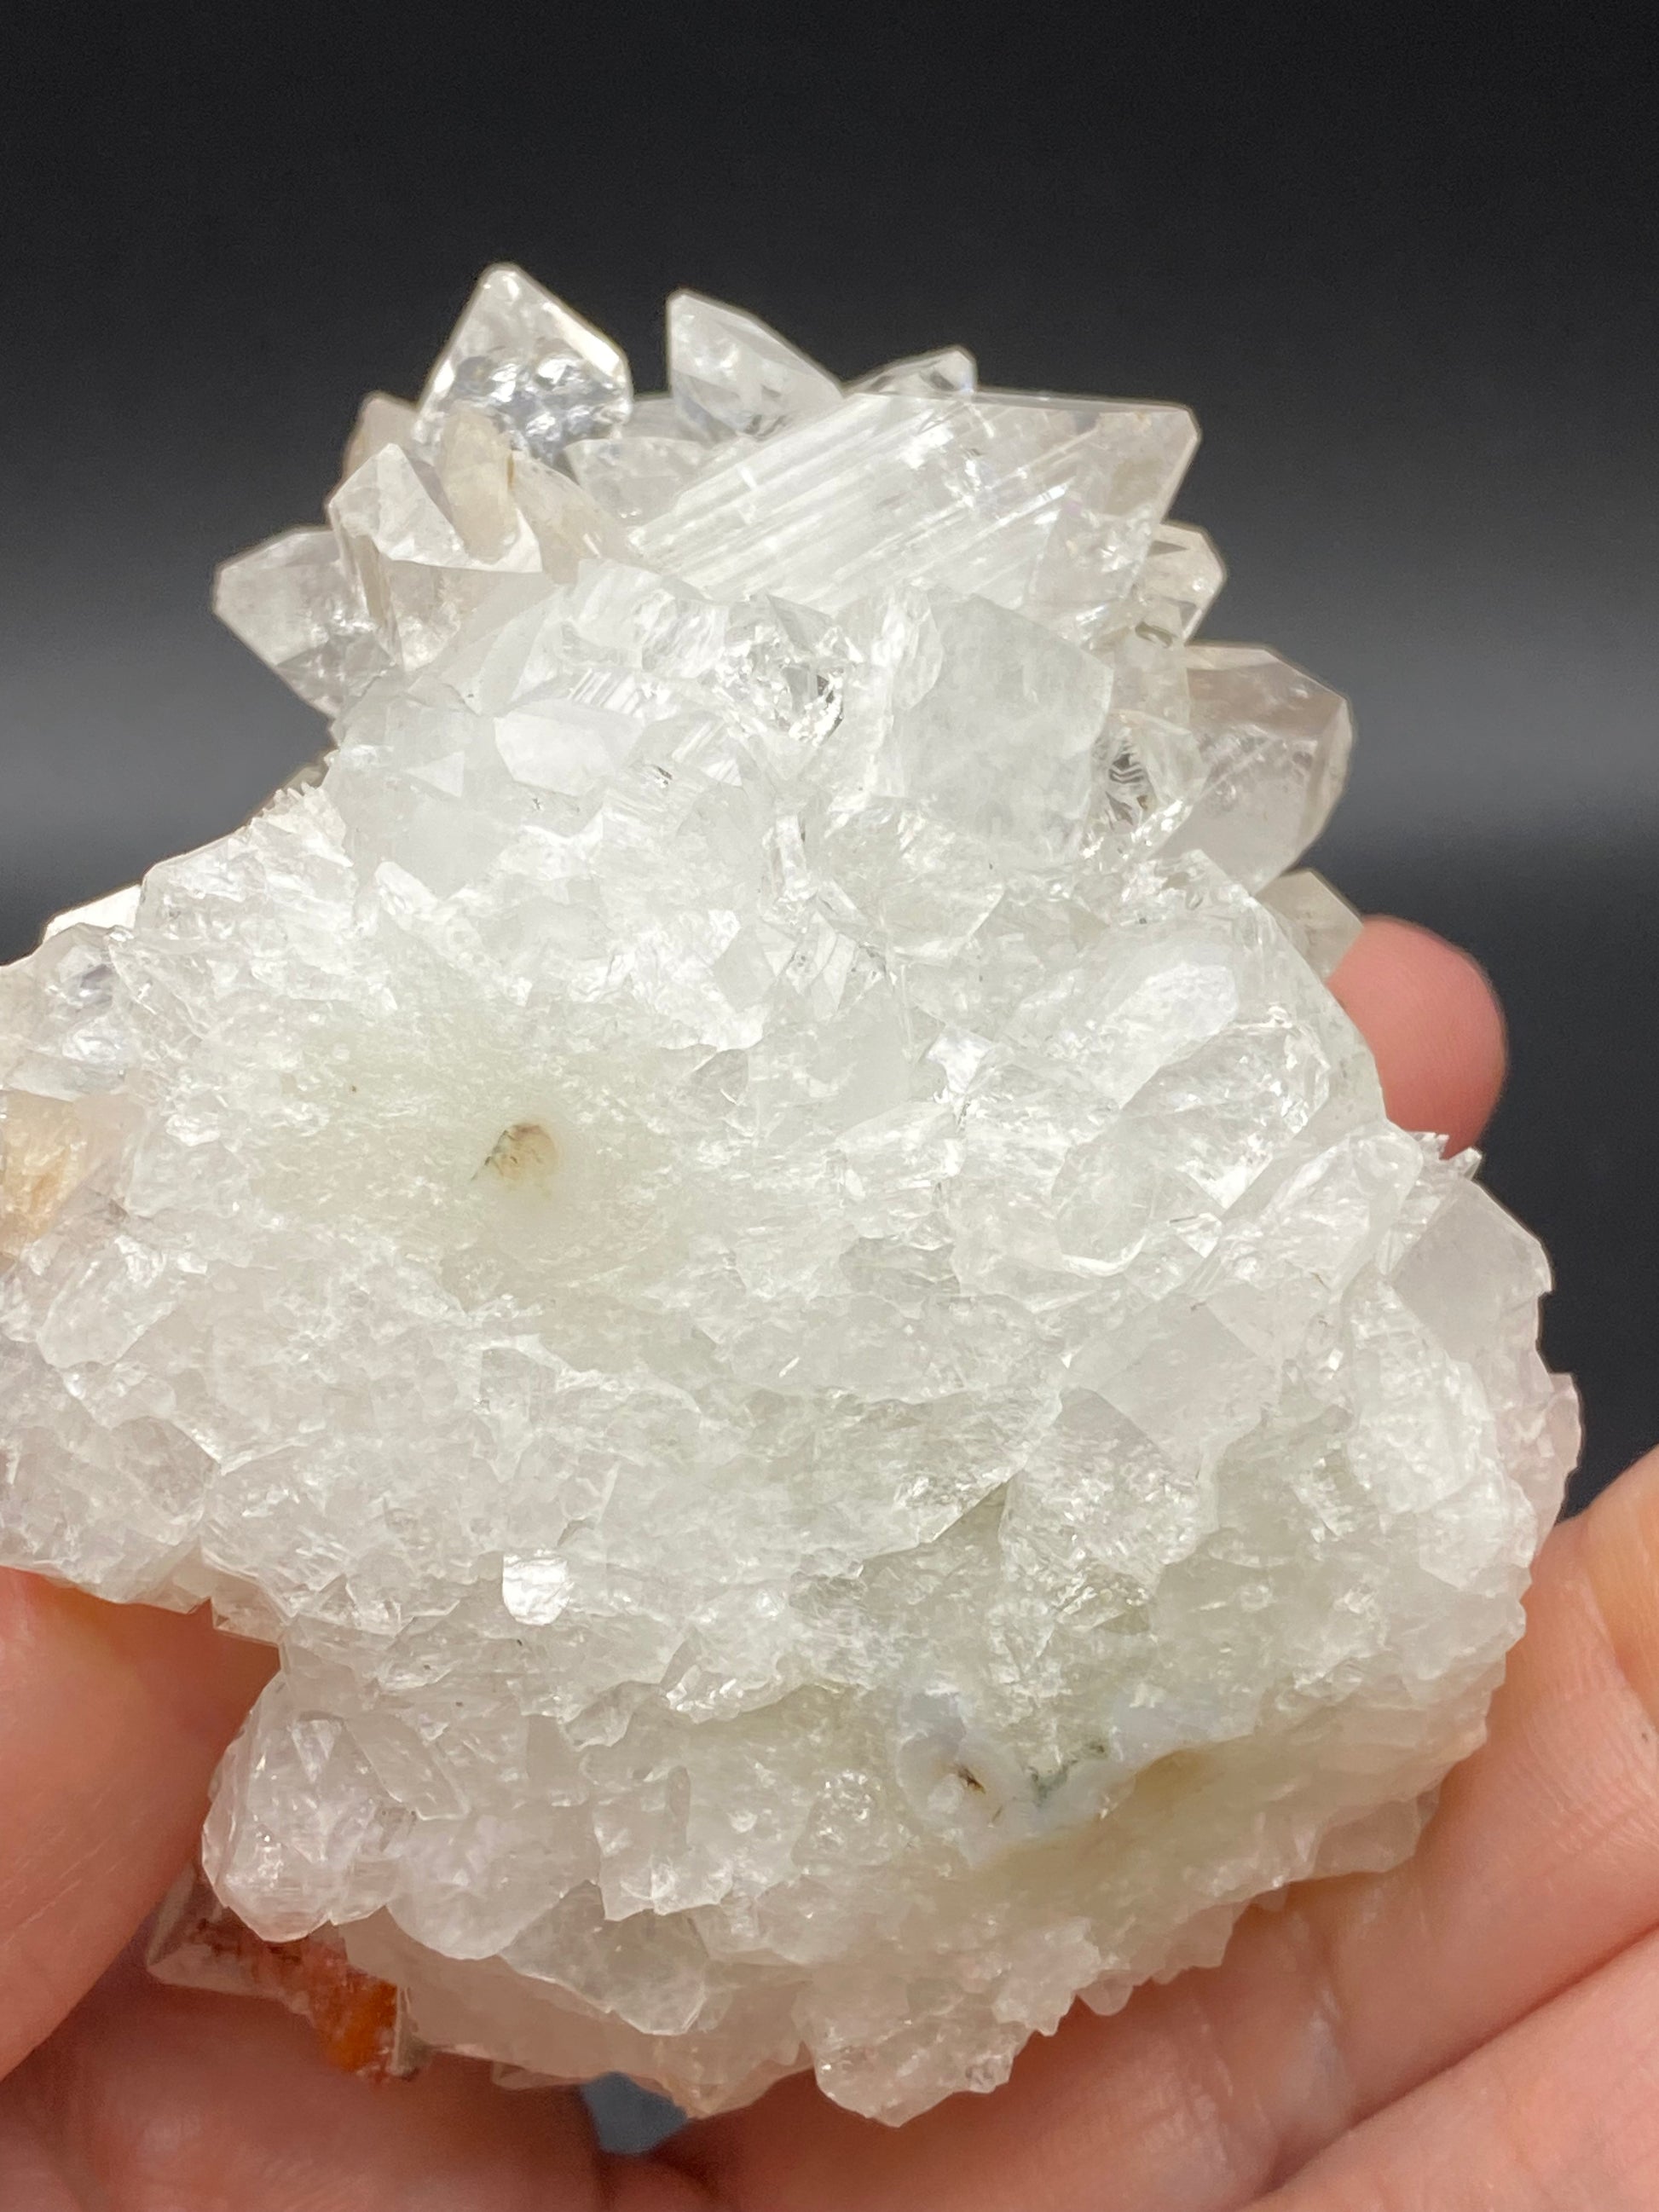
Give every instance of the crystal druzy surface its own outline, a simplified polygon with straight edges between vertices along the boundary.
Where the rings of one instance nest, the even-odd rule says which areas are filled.
[[[671,394],[635,398],[619,350],[514,269],[487,274],[417,404],[367,403],[327,517],[230,563],[218,599],[230,626],[334,722],[334,750],[244,829],[63,925],[0,981],[0,1555],[115,1599],[196,1605],[281,1646],[283,1667],[222,1766],[203,1852],[217,1897],[274,1945],[324,1929],[330,1959],[398,1985],[410,2036],[550,2076],[626,2069],[708,2111],[810,2063],[832,2098],[891,2119],[1002,2078],[1027,2035],[1218,1950],[1243,1903],[1310,1871],[1383,1865],[1411,1847],[1424,1794],[1476,1738],[1575,1440],[1571,1397],[1534,1353],[1540,1251],[1436,1145],[1389,1125],[1369,1053],[1321,979],[1347,934],[1340,903],[1292,866],[1334,802],[1349,738],[1342,702],[1265,649],[1191,641],[1221,576],[1206,539],[1164,518],[1195,441],[1182,409],[983,390],[959,350],[896,364],[848,389],[754,320],[690,295],[670,305]]]

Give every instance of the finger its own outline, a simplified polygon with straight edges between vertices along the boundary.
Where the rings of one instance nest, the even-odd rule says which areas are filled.
[[[1475,1141],[1496,1103],[1504,1072],[1505,1048],[1502,1012],[1485,973],[1469,956],[1421,927],[1387,917],[1370,919],[1332,977],[1332,988],[1366,1037],[1379,1064],[1389,1114],[1401,1127],[1444,1135],[1454,1152]]]
[[[1105,2021],[1075,2010],[1053,2039],[1028,2048],[1006,2087],[982,2099],[959,2098],[902,2131],[884,2131],[829,2106],[807,2083],[787,2084],[746,2113],[690,2130],[665,2154],[706,2179],[740,2212],[827,2212],[850,2202],[870,2212],[936,2201],[963,2212],[993,2212],[1040,2201],[1049,2212],[1231,2212],[1300,2166],[1328,2142],[1469,2053],[1659,1927],[1659,1453],[1550,1538],[1485,1747],[1450,1777],[1419,1852],[1389,1875],[1302,1885],[1279,1911],[1247,1915],[1221,1967],[1140,1992],[1124,2013]]]
[[[192,1850],[215,1764],[274,1662],[262,1648],[215,1634],[204,1618],[108,1606],[27,1576],[0,1570],[0,1802],[6,1809],[0,1844],[0,2075],[54,2027],[125,1943]]]
[[[163,2206],[174,2212],[713,2212],[705,2194],[659,2166],[601,2156],[580,2100],[572,2092],[503,2093],[471,2062],[441,2059],[414,2081],[372,2083],[328,2067],[309,2028],[269,2002],[160,1988],[131,1957],[107,1975],[72,2019],[0,2087],[0,2204],[52,2207],[51,2185],[70,2178],[77,2186],[64,2205]]]
[[[1336,2142],[1288,2185],[1257,2202],[1256,2212],[1617,2212],[1659,2203],[1659,1939],[1650,1938],[1458,2066]]]

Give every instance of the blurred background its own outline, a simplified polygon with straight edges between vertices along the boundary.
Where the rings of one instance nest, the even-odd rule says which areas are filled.
[[[226,554],[317,514],[362,392],[413,392],[483,264],[517,259],[627,345],[642,386],[660,380],[662,296],[685,283],[754,309],[840,373],[952,339],[975,349],[988,381],[1188,401],[1206,437],[1179,510],[1215,536],[1232,571],[1211,631],[1270,643],[1354,697],[1361,738],[1351,789],[1316,860],[1358,904],[1418,918],[1472,947],[1498,980],[1512,1023],[1514,1075],[1490,1141],[1490,1181],[1555,1254],[1547,1348],[1583,1385],[1590,1486],[1659,1437],[1659,1158],[1650,1135],[1659,1066],[1651,886],[1659,846],[1656,205],[1639,9],[1161,5],[979,15],[895,2],[880,15],[685,4],[660,13],[568,3],[455,12],[151,6],[93,20],[9,0],[0,54],[0,959],[23,952],[50,912],[130,880],[157,857],[226,831],[324,739],[323,726],[211,619],[210,574]]]

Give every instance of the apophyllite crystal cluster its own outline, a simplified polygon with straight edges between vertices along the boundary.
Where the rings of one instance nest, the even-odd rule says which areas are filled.
[[[1389,1124],[1368,1051],[1321,978],[1346,938],[1340,902],[1291,868],[1336,796],[1349,734],[1340,701],[1267,650],[1190,641],[1221,577],[1206,538],[1164,518],[1195,441],[1182,409],[983,390],[958,350],[896,364],[846,388],[752,319],[688,294],[669,307],[670,395],[635,398],[619,350],[514,269],[487,274],[416,404],[367,403],[325,526],[282,536],[225,568],[218,605],[233,629],[333,720],[333,750],[244,829],[62,925],[0,981],[0,1555],[116,1599],[196,1605],[280,1646],[283,1667],[223,1765],[203,1850],[208,1880],[246,1929],[393,1984],[408,2034],[548,2077],[624,2069],[708,2111],[810,2063],[832,2098],[891,2119],[1002,2078],[1029,2034],[1218,1950],[1243,1904],[1310,1872],[1385,1864],[1411,1846],[1425,1791],[1476,1738],[1573,1445],[1571,1396],[1535,1356],[1540,1251],[1435,1144]]]

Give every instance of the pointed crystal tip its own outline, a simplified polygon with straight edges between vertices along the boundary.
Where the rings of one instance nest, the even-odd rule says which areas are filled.
[[[977,387],[977,367],[974,356],[963,348],[953,346],[891,362],[856,381],[852,390],[891,395],[926,398],[973,392]]]
[[[671,387],[680,410],[690,424],[707,437],[763,436],[826,412],[838,403],[842,394],[836,380],[767,325],[748,313],[684,289],[670,297],[667,320]]]
[[[632,385],[626,357],[614,343],[514,265],[500,263],[484,273],[432,372],[421,403],[415,431],[422,442],[432,442],[453,409],[469,405],[496,422],[518,446],[539,459],[551,461],[570,441],[621,428],[631,410]]]

